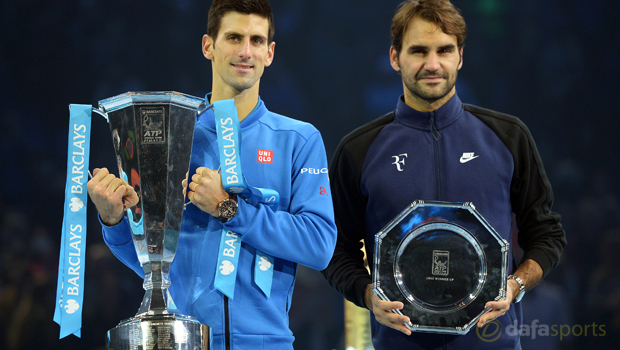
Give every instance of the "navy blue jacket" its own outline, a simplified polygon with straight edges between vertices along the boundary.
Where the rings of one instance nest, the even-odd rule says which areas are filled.
[[[374,235],[414,200],[436,200],[454,202],[472,202],[481,213],[508,242],[513,242],[513,213],[518,233],[518,242],[524,251],[523,259],[532,259],[539,263],[545,275],[556,266],[566,241],[560,222],[560,216],[552,211],[553,194],[534,142],[526,126],[518,118],[477,107],[463,104],[456,93],[444,106],[432,112],[416,111],[399,99],[396,110],[356,129],[342,140],[330,164],[330,178],[338,231],[338,239],[335,252],[329,266],[323,273],[332,286],[346,298],[364,308],[363,290],[372,280],[363,264],[362,239],[372,268],[374,248]],[[503,334],[494,342],[484,342],[474,328],[467,335],[455,336],[416,332],[409,336],[379,324],[371,317],[374,349],[520,349],[518,335],[504,330],[508,326],[521,325],[521,306],[517,304],[505,315],[498,318]],[[512,249],[508,261],[514,261]]]

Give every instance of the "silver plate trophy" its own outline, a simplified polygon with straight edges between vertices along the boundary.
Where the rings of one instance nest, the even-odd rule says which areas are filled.
[[[200,109],[206,107],[203,99],[175,92],[129,92],[99,102],[99,108],[94,111],[108,118],[120,175],[138,192],[139,204],[127,210],[127,214],[137,255],[144,270],[145,277],[143,286],[146,292],[136,316],[120,322],[118,326],[108,331],[106,339],[107,348],[116,350],[179,349],[208,349],[208,328],[192,317],[178,314],[167,291],[171,283],[169,273],[171,264],[175,256],[180,232],[185,199],[181,182],[186,178],[189,168],[195,122]]]
[[[435,202],[418,200],[411,204],[375,236],[373,287],[376,294],[384,300],[404,302],[404,308],[395,312],[408,316],[412,322],[407,327],[413,331],[453,334],[465,334],[474,326],[481,315],[488,310],[484,307],[487,301],[505,299],[509,243],[501,237],[485,218],[477,211],[472,203]]]

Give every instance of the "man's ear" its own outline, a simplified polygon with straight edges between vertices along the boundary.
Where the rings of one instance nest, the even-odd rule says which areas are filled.
[[[459,51],[460,56],[460,60],[458,68],[458,70],[460,70],[463,64],[463,47],[461,47]]]
[[[268,48],[268,54],[265,61],[264,66],[266,67],[270,66],[273,61],[275,52],[275,42],[272,41],[269,45]]]
[[[389,54],[390,58],[390,63],[392,67],[395,71],[400,72],[400,68],[398,62],[399,62],[398,57],[398,53],[394,47],[392,46],[391,45]]]
[[[213,58],[213,44],[214,44],[213,40],[210,36],[205,34],[202,39],[202,50],[203,54],[207,59],[212,60]]]

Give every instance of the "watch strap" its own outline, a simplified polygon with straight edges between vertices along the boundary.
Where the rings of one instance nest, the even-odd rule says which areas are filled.
[[[525,286],[522,280],[518,277],[513,275],[509,275],[508,278],[508,279],[512,279],[516,281],[519,285],[519,291],[515,298],[514,299],[514,303],[516,303],[520,302],[523,297],[525,293]]]

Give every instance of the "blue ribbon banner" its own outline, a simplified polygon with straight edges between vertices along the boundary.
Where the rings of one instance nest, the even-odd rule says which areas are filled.
[[[85,266],[87,190],[90,144],[91,116],[92,109],[91,105],[79,105],[71,104],[70,109],[70,116],[68,146],[67,171],[65,194],[64,215],[62,229],[57,288],[57,300],[53,320],[60,325],[60,339],[72,334],[81,338],[82,308],[84,289],[84,270]]]
[[[240,125],[234,100],[228,100],[213,102],[220,160],[222,183],[225,190],[229,193],[236,194],[250,204],[255,206],[261,203],[268,205],[273,211],[277,211],[279,200],[279,195],[277,191],[269,189],[256,188],[249,185],[242,172],[240,159],[241,141]],[[218,258],[218,270],[215,277],[215,287],[228,297],[233,300],[241,240],[241,236],[227,229],[222,229]],[[272,285],[274,258],[257,249],[254,264],[254,281],[269,299]]]

